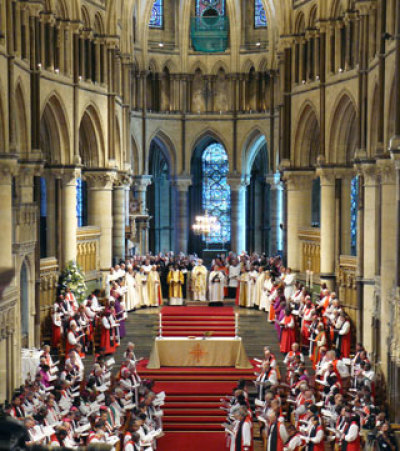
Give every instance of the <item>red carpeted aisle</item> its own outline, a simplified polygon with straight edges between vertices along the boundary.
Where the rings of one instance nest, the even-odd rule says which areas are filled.
[[[205,332],[211,332],[213,336],[228,337],[235,335],[235,315],[232,307],[183,307],[176,306],[172,307],[164,307],[161,311],[163,336],[186,336],[190,335],[195,336],[203,336]]]
[[[164,407],[163,427],[166,435],[158,441],[158,451],[222,451],[226,449],[226,438],[221,425],[225,420],[225,412],[220,409],[221,403],[221,398],[231,394],[239,379],[254,380],[254,370],[241,370],[233,368],[220,367],[163,367],[157,370],[147,369],[147,360],[138,363],[138,370],[141,377],[156,381],[155,392],[166,391],[166,401]],[[175,336],[202,335],[207,331],[212,331],[214,336],[235,336],[235,314],[231,307],[212,308],[208,307],[165,307],[161,310],[164,336]]]

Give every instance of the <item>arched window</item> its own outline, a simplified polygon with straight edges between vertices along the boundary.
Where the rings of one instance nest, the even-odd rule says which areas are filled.
[[[266,28],[267,26],[267,21],[265,9],[262,0],[254,0],[254,27],[257,28]]]
[[[196,16],[201,17],[204,13],[207,9],[208,10],[212,9],[217,11],[220,16],[225,16],[225,0],[196,0]]]
[[[40,177],[40,257],[43,258],[47,257],[47,186],[45,177]]]
[[[211,215],[217,217],[220,224],[220,228],[212,234],[207,237],[207,242],[216,244],[220,243],[224,244],[230,241],[231,228],[230,223],[230,188],[227,182],[227,175],[229,171],[228,156],[223,146],[218,143],[212,143],[204,151],[202,155],[202,208]]]
[[[359,177],[355,176],[351,182],[351,255],[356,257],[357,253],[357,221],[359,201]]]
[[[164,0],[154,0],[154,1],[151,13],[149,25],[150,28],[155,28],[159,29],[163,28],[164,24]]]
[[[82,227],[87,225],[87,195],[86,182],[81,179],[82,178],[77,178],[76,183],[76,213],[77,217],[78,227]]]

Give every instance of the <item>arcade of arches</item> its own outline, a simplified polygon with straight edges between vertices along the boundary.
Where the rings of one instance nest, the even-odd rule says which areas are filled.
[[[177,251],[215,254],[221,249],[282,255],[301,280],[307,271],[314,271],[314,280],[336,289],[356,327],[356,338],[364,343],[387,391],[394,419],[400,420],[399,384],[400,378],[400,152],[400,6],[397,0],[262,0],[262,5],[248,0],[221,0],[217,9],[198,22],[217,20],[213,14],[223,14],[230,27],[221,27],[215,42],[203,43],[196,35],[195,19],[200,13],[194,0],[163,0],[163,11],[153,11],[150,0],[0,0],[0,269],[0,402],[20,383],[20,348],[38,345],[43,337],[61,269],[73,259],[83,267],[89,287],[101,284],[109,265],[130,253]],[[207,210],[221,218],[221,230],[206,243],[190,231],[196,215]]]

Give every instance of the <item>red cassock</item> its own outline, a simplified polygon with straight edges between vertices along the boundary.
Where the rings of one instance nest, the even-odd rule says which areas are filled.
[[[340,352],[341,350],[341,356],[345,358],[349,358],[350,354],[351,336],[351,332],[349,332],[341,337],[341,347]]]
[[[102,323],[101,334],[100,347],[104,350],[105,354],[109,354],[114,353],[116,349],[115,330],[114,328],[107,329]]]
[[[358,432],[358,435],[356,439],[354,441],[350,442],[345,442],[342,444],[342,448],[343,450],[343,445],[345,445],[344,449],[347,451],[360,451],[361,449],[361,444],[360,435]],[[357,425],[358,428],[358,425],[354,422],[350,424],[348,428],[345,428],[344,433],[347,434],[347,432],[351,425]]]
[[[285,316],[283,320],[284,322],[284,327],[282,327],[281,332],[280,350],[282,353],[286,353],[290,351],[291,351],[291,347],[294,342],[295,344],[295,334],[294,323],[295,325],[294,319],[292,315],[288,315],[290,316]],[[289,329],[289,325],[293,327]]]
[[[56,326],[53,322],[52,327],[52,346],[54,347],[58,347],[59,344],[61,339],[61,328],[60,326]]]

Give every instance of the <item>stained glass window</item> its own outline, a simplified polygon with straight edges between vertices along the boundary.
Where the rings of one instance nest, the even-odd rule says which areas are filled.
[[[257,28],[263,28],[267,27],[267,21],[265,9],[262,0],[255,0],[254,5],[255,10],[254,13],[254,27]]]
[[[149,23],[150,28],[163,28],[164,22],[164,0],[154,0]]]
[[[200,17],[201,16],[202,16],[205,11],[210,8],[217,10],[220,16],[225,16],[225,0],[196,0],[196,16]]]
[[[77,178],[76,183],[76,213],[77,217],[78,227],[82,227],[87,225],[86,192],[86,182],[81,179],[82,178]]]
[[[230,188],[227,182],[227,175],[229,171],[228,156],[223,146],[217,142],[208,146],[204,151],[202,157],[202,174],[203,178],[202,191],[202,206],[204,211],[207,211],[209,215],[217,217],[220,225],[217,231],[207,237],[207,241],[211,243],[225,243],[230,241],[231,226],[230,223]]]
[[[352,179],[351,184],[351,255],[356,256],[357,252],[357,220],[359,200],[359,177],[357,176]]]
[[[46,217],[47,215],[47,187],[46,180],[44,177],[40,177],[40,216],[42,217]]]

